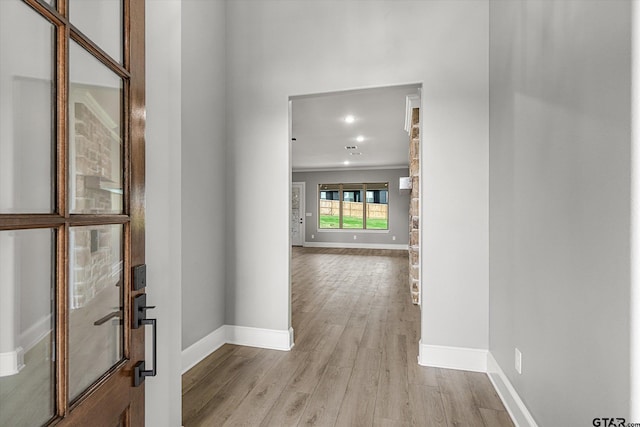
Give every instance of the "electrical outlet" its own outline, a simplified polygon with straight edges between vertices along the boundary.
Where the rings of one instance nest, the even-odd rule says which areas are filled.
[[[315,235],[313,233],[311,236],[312,239],[315,239]]]
[[[356,234],[355,236],[354,234],[353,239],[356,240],[357,238]]]
[[[518,373],[518,374],[522,374],[522,354],[516,347],[515,350],[515,368]]]
[[[396,235],[392,236],[392,240],[395,241],[396,240],[396,236],[394,236]]]

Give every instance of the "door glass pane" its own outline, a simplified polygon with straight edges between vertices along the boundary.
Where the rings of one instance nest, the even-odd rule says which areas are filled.
[[[122,318],[123,296],[123,225],[100,226],[72,227],[70,231],[69,280],[69,395],[72,400],[77,397],[89,386],[99,378],[123,357],[123,331]]]
[[[113,57],[116,61],[122,62],[123,40],[123,9],[122,0],[69,0],[69,12],[70,22],[108,54]]]
[[[388,183],[371,183],[366,185],[366,229],[388,229]]]
[[[122,113],[122,79],[115,74],[73,41],[70,45],[69,143],[70,147],[70,213],[122,213],[123,186]]]
[[[54,414],[54,386],[53,321],[52,301],[54,285],[54,231],[49,228],[35,230],[0,231],[0,426],[32,426],[45,424]]]
[[[52,104],[55,100],[54,85],[54,27],[20,0],[0,0],[0,213],[50,213],[53,209],[53,195],[54,136],[52,120]]]
[[[343,184],[343,228],[358,229],[363,229],[363,184]]]

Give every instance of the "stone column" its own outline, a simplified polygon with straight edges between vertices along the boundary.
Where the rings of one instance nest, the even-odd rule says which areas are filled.
[[[412,113],[412,124],[410,136],[410,164],[409,171],[412,182],[410,197],[409,227],[410,235],[409,249],[410,275],[410,287],[412,302],[417,305],[420,301],[420,281],[419,258],[419,214],[420,210],[419,201],[419,180],[420,172],[419,155],[420,151],[419,146],[420,142],[419,135],[419,108],[413,108]]]

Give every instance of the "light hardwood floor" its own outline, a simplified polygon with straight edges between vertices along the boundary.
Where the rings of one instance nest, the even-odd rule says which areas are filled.
[[[183,426],[307,426],[466,426],[505,427],[513,424],[485,374],[424,367],[417,365],[420,319],[418,307],[411,305],[408,286],[408,259],[405,251],[294,248],[292,258],[292,321],[295,333],[295,347],[289,352],[225,345],[183,375]]]

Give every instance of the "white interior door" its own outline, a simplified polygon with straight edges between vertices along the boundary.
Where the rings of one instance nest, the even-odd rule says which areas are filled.
[[[290,230],[291,244],[294,246],[302,246],[304,242],[304,230],[305,192],[305,182],[292,182],[291,199]]]

